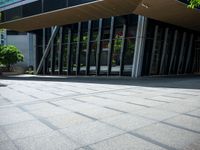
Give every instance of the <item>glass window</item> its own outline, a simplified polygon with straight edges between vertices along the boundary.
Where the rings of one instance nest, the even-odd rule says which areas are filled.
[[[91,2],[96,0],[68,0],[68,6],[72,6],[79,5],[81,4]]]
[[[5,18],[4,17],[5,21],[8,21],[18,19],[22,17],[22,7],[20,6],[21,7],[17,7],[10,9],[4,11],[4,16]]]
[[[67,75],[68,73],[68,57],[67,59],[68,51],[68,45],[67,44],[63,44],[62,47],[62,53],[61,58],[62,56],[62,63],[61,61],[62,65],[62,74]]]
[[[65,0],[58,0],[60,1],[54,0],[44,0],[43,6],[44,4],[43,8],[44,6],[44,12],[50,11],[58,9],[65,8],[67,5],[67,1]]]
[[[132,71],[133,61],[135,46],[135,38],[130,38],[126,39],[127,44],[124,54],[124,67],[123,74],[126,75],[131,75]]]
[[[42,4],[41,0],[35,2],[33,2],[22,6],[22,9],[23,17],[25,17],[38,14],[42,12]]]
[[[163,47],[164,41],[164,28],[160,26],[158,28],[157,37],[153,37],[157,40],[154,42],[156,42],[154,47],[151,61],[151,67],[150,74],[153,75],[157,75],[159,74],[160,66],[161,59]]]
[[[84,22],[83,24],[82,22],[82,32],[81,37],[81,41],[80,45],[81,43],[80,50],[80,74],[82,75],[86,73],[86,63],[87,53],[87,49],[88,33],[88,22]]]
[[[116,28],[115,31],[115,33],[113,41],[114,42],[114,46],[112,54],[112,59],[111,57],[112,61],[111,59],[112,65],[111,70],[111,74],[119,74],[120,70],[120,57],[122,45],[123,28],[123,27],[120,28]]]

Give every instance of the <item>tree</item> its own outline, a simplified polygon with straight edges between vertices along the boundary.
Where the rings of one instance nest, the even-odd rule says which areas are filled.
[[[8,71],[10,71],[10,69],[11,65],[16,64],[18,62],[22,62],[24,57],[23,55],[16,47],[12,45],[7,45],[9,46],[0,46],[0,63],[6,66]]]
[[[200,7],[200,0],[188,0],[190,4],[189,3],[188,7],[193,9],[196,8]]]

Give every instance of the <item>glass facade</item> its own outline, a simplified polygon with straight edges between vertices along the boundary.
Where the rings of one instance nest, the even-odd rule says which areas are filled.
[[[137,15],[125,15],[127,16],[110,17],[112,18],[102,19],[74,24],[61,27],[56,36],[49,52],[42,70],[44,74],[49,74],[78,75],[131,75],[132,69],[133,60],[138,17]],[[41,43],[45,43],[45,47],[47,46],[47,42],[50,38],[51,34],[51,29],[45,29],[45,33],[40,30],[35,31],[37,38],[37,66],[40,61],[44,51],[44,47]]]
[[[60,27],[53,41],[49,52],[45,60],[40,73],[44,74],[59,75],[108,75],[127,76],[131,76],[132,73],[135,50],[137,38],[142,38],[137,36],[138,15],[132,15],[118,16],[109,18],[77,23]],[[144,53],[142,65],[142,76],[157,75],[172,75],[194,73],[200,73],[200,37],[198,32],[193,31],[182,28],[150,19],[147,19],[146,36],[144,38],[145,42],[144,49]],[[37,65],[40,63],[42,56],[51,36],[52,28],[34,31],[37,36]]]
[[[184,74],[197,72],[199,67],[200,67],[199,63],[198,42],[198,32],[193,31],[182,28],[157,21],[149,19],[148,20],[147,35],[146,35],[143,64],[142,73],[142,75],[148,76],[149,75],[157,75]]]
[[[86,3],[94,1],[97,1],[95,0],[59,0],[59,2],[55,0],[38,0],[27,4],[18,6],[1,12],[0,15],[0,22],[4,22],[13,20],[38,14],[55,10],[64,8],[69,7]],[[4,1],[0,2],[0,8],[2,5],[2,7],[6,5],[15,3],[16,2],[20,2],[25,0],[2,0]]]

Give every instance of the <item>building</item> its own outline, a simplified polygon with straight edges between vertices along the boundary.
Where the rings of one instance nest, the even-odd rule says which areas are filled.
[[[24,56],[24,61],[22,62],[17,63],[17,66],[19,66],[25,69],[30,66],[33,66],[34,64],[34,45],[33,41],[34,35],[30,33],[24,32],[20,32],[9,30],[2,30],[4,31],[0,33],[0,45],[15,45],[21,52]]]
[[[196,9],[192,10],[187,8],[187,0],[94,0],[5,0],[0,3],[1,18],[0,28],[6,28],[18,31],[27,31],[34,34],[33,39],[35,42],[35,70],[37,74],[66,75],[107,75],[130,76],[134,77],[154,75],[168,75],[191,74],[200,73],[200,10]]]

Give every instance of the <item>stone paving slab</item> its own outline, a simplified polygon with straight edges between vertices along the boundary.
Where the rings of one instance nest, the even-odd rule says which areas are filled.
[[[36,120],[32,120],[34,121],[28,121],[15,124],[4,126],[2,128],[7,135],[8,135],[10,139],[14,140],[23,138],[36,135],[39,134],[44,134],[44,133],[52,131],[52,129],[51,129],[47,126]]]
[[[41,136],[36,136],[28,137],[23,139],[15,140],[14,142],[19,149],[22,150],[73,150],[79,148],[80,146],[79,144],[67,138],[63,135],[58,132],[51,132]]]
[[[147,127],[145,127],[136,131],[135,132],[140,135],[146,137],[147,137],[158,142],[168,145],[170,147],[178,149],[182,149],[186,146],[192,144],[192,143],[200,140],[200,134],[193,132],[188,131],[180,128],[178,128],[161,123],[156,123],[158,124],[151,125]]]
[[[127,78],[81,77],[61,78],[57,77],[51,78],[33,76],[33,78],[19,76],[15,77],[0,79],[0,84],[5,85],[0,87],[0,150],[70,150],[140,150],[159,150],[163,149],[172,150],[200,150],[200,77],[190,77],[170,78],[166,77],[162,78],[144,78],[136,80]]]
[[[83,146],[89,145],[95,143],[99,141],[105,140],[110,138],[121,134],[125,132],[121,130],[110,126],[96,121],[94,122],[87,123],[79,125],[78,125],[64,129],[61,129],[60,132],[61,132],[67,136],[71,138],[75,141],[79,143]]]
[[[136,149],[143,150],[166,150],[163,148],[146,141],[141,139],[128,134],[125,134],[123,135],[106,140],[90,146],[92,149],[97,150],[132,150]]]

